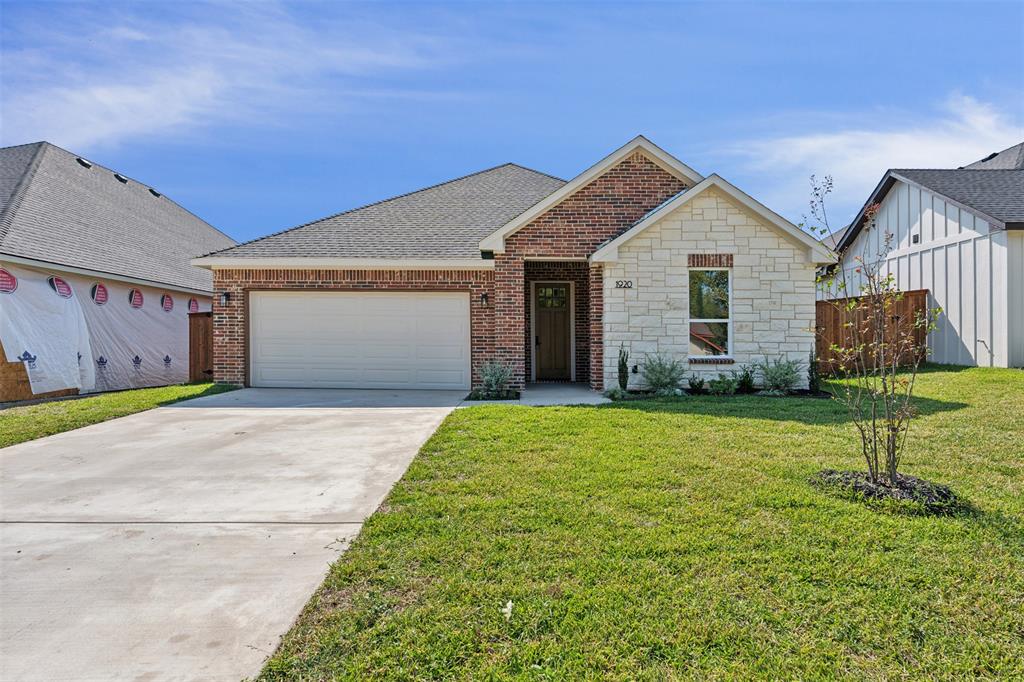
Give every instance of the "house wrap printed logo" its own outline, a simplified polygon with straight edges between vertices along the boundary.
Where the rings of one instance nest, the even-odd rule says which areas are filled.
[[[18,286],[18,280],[14,275],[5,269],[0,268],[0,293],[8,294],[14,292]]]
[[[103,305],[107,302],[109,294],[107,288],[102,283],[96,282],[91,288],[90,295],[93,301],[97,305]]]
[[[199,306],[198,302],[196,298],[190,298],[188,305],[188,313],[194,313],[199,312]]]
[[[174,302],[172,296],[168,294],[163,294],[161,297],[161,305],[162,309],[166,312],[171,312],[174,306]]]
[[[144,298],[140,289],[133,288],[129,290],[128,298],[130,306],[134,308],[143,308]]]
[[[63,298],[71,298],[73,293],[70,285],[65,281],[59,277],[55,276],[50,276],[47,281],[49,285],[57,294],[59,296]]]

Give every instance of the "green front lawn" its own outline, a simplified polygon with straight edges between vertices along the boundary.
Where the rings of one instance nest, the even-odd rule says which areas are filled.
[[[181,385],[121,391],[68,400],[61,400],[0,410],[0,448],[101,422],[184,400],[231,390],[230,386],[207,383]]]
[[[634,402],[597,407],[539,408],[488,405],[459,410],[448,418],[327,578],[262,674],[265,679],[299,680],[393,678],[409,679],[750,678],[1024,678],[1024,373],[1014,370],[967,369],[926,372],[919,379],[921,409],[903,471],[951,485],[979,509],[974,515],[951,517],[897,516],[823,494],[806,481],[820,468],[860,468],[853,428],[841,407],[827,400],[747,397]],[[511,599],[510,619],[500,610]]]

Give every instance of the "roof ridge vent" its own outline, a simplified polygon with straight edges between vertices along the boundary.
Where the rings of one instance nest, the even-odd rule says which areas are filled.
[[[153,188],[148,188],[148,190],[153,196],[158,198],[162,196],[160,192],[159,192]]]
[[[124,176],[119,173],[114,172],[113,176],[120,182],[126,184],[129,180]]]
[[[82,166],[86,168],[91,168],[93,164],[87,160],[81,157],[76,157],[76,161]]]

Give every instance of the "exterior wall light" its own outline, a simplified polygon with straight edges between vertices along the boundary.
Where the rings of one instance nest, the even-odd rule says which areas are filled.
[[[219,301],[221,306],[225,306],[229,303],[230,299],[230,292],[225,291],[220,294]]]

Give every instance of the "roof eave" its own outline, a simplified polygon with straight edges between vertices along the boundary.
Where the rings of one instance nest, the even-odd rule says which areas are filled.
[[[204,289],[136,277],[64,264],[52,261],[46,261],[5,253],[0,253],[0,261],[8,262],[42,270],[72,273],[100,279],[107,279],[130,284],[136,284],[149,287],[207,296],[212,296],[212,289]]]
[[[228,269],[284,269],[289,270],[312,269],[361,270],[490,270],[494,268],[494,260],[464,258],[352,258],[330,257],[251,257],[205,256],[191,260],[192,265],[209,270]]]

